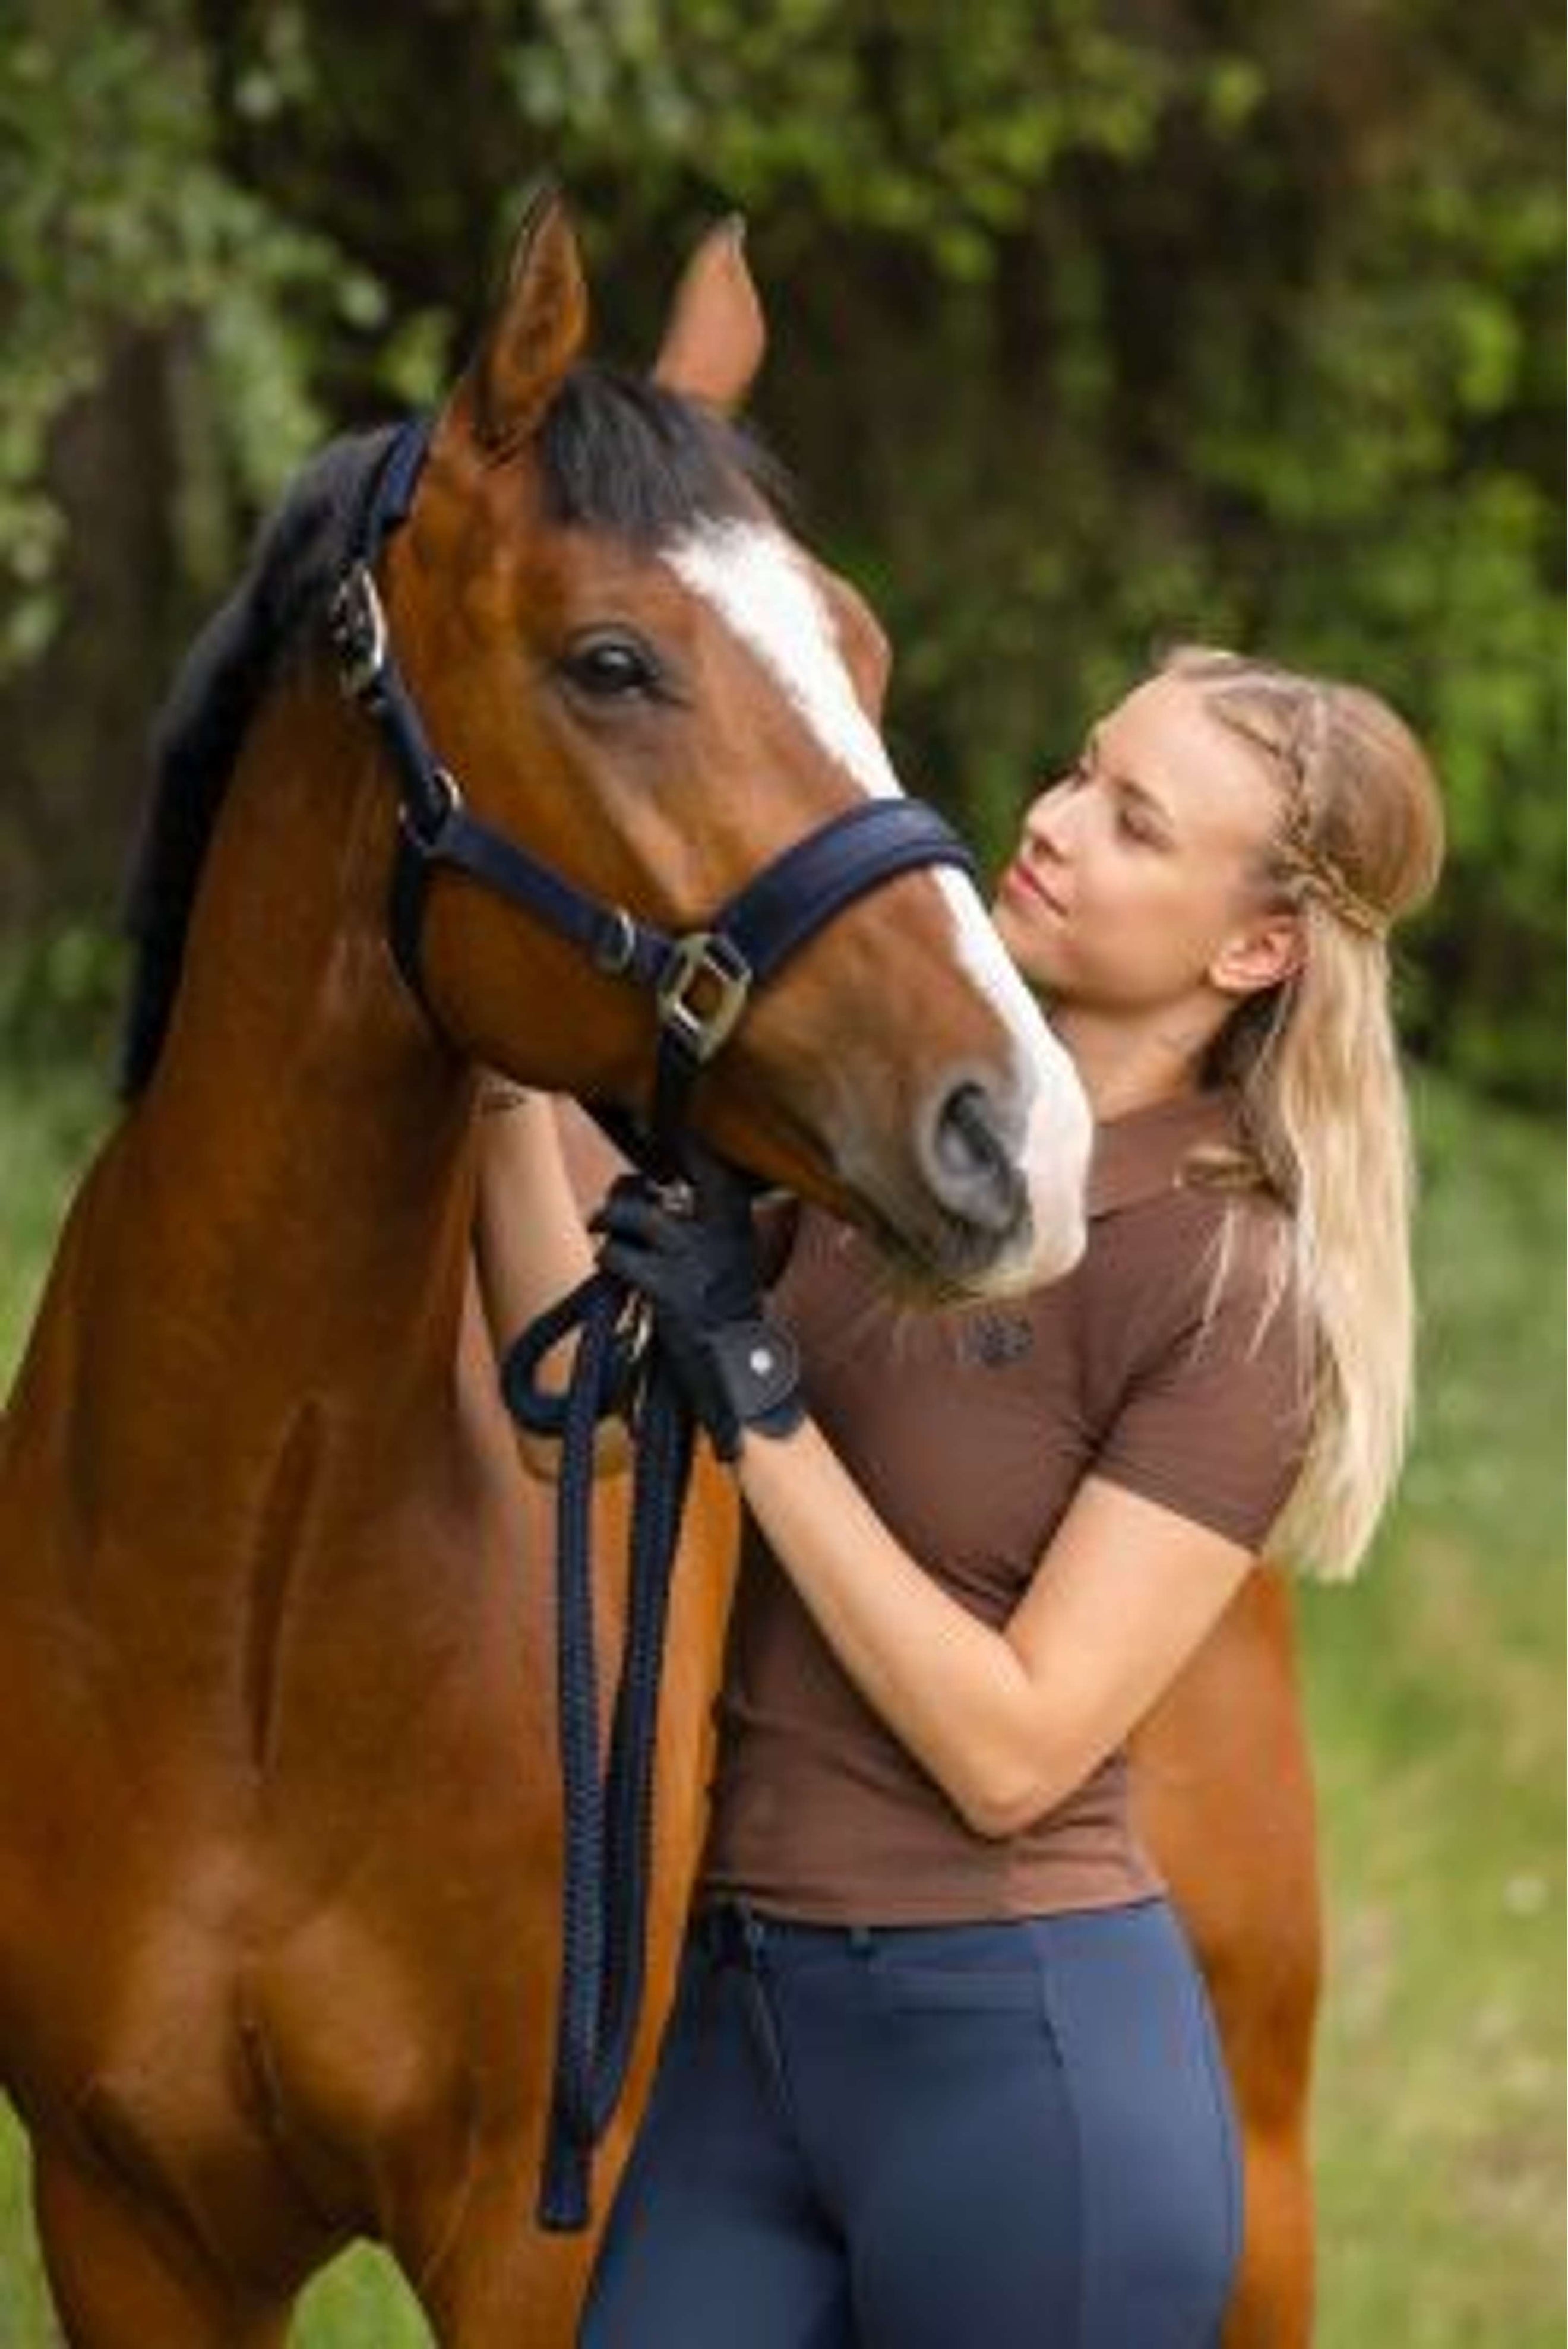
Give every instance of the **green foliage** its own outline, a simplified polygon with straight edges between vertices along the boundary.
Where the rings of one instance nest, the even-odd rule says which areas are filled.
[[[253,503],[325,418],[430,396],[471,333],[480,290],[529,176],[552,169],[577,195],[614,349],[649,350],[679,247],[717,210],[745,207],[776,334],[759,408],[823,518],[810,529],[876,595],[902,653],[892,719],[907,771],[998,850],[1028,781],[1074,745],[1088,717],[1171,637],[1240,641],[1385,690],[1432,745],[1449,797],[1454,852],[1444,895],[1417,937],[1411,1027],[1422,1048],[1474,1079],[1531,1101],[1561,1096],[1564,720],[1562,663],[1562,27],[1543,13],[1436,0],[1191,0],[1130,13],[1102,0],[785,0],[760,13],[737,0],[428,0],[370,21],[321,0],[210,10],[159,0],[126,22],[109,0],[34,1],[31,29],[0,52],[0,176],[16,326],[0,354],[0,544],[9,574],[0,653],[32,658],[56,616],[61,529],[40,471],[47,426],[122,329],[194,321],[207,398],[184,439]]]
[[[9,1055],[0,1056],[0,1398],[7,1391],[32,1320],[70,1185],[84,1168],[90,1151],[107,1122],[109,1107],[106,1085],[84,1062],[67,1060],[55,1068],[21,1069]],[[0,2290],[0,2307],[9,2307],[8,2296]]]
[[[118,1031],[128,976],[128,953],[122,941],[88,924],[71,921],[0,950],[0,1057],[16,1072],[89,1061],[106,1070]]]
[[[224,173],[215,157],[204,60],[186,8],[176,0],[155,0],[130,17],[104,0],[26,0],[19,26],[0,42],[0,209],[6,222],[0,292],[9,323],[0,357],[0,672],[37,658],[58,625],[62,515],[44,479],[50,431],[70,402],[92,388],[118,338],[194,317],[206,321],[205,349],[225,419],[226,449],[243,494],[265,502],[322,432],[322,415],[308,393],[309,347],[287,321],[292,304],[336,279],[335,257],[319,239],[291,226]],[[346,302],[369,282],[349,278],[338,297]]]
[[[643,195],[692,174],[756,211],[806,204],[820,225],[908,241],[959,280],[991,274],[994,234],[1016,224],[1059,153],[1084,149],[1130,159],[1146,151],[1172,66],[1155,46],[1109,30],[1095,7],[989,5],[957,12],[943,0],[915,0],[897,12],[836,0],[789,0],[754,18],[728,0],[692,0],[676,13],[651,0],[616,0],[586,8],[580,0],[542,0],[530,32],[513,44],[506,66],[523,120],[546,135],[565,160],[595,171],[634,123]]]

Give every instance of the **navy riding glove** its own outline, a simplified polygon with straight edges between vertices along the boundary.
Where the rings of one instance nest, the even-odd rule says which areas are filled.
[[[702,1202],[652,1198],[634,1177],[617,1182],[590,1226],[603,1236],[597,1255],[602,1268],[625,1282],[646,1300],[664,1355],[721,1460],[737,1458],[745,1427],[783,1435],[804,1417],[798,1353],[792,1338],[765,1314],[749,1197],[738,1181],[729,1175],[702,1182]]]

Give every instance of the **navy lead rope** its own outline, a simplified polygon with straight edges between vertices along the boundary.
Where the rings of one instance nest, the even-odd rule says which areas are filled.
[[[654,1762],[669,1588],[688,1486],[695,1429],[692,1414],[650,1331],[634,1352],[641,1316],[625,1284],[600,1270],[529,1328],[510,1350],[502,1370],[502,1392],[518,1423],[537,1433],[560,1436],[562,1449],[557,1499],[557,1684],[564,1804],[562,1952],[552,2106],[539,2207],[540,2224],[556,2231],[580,2230],[589,2222],[592,2155],[618,2103],[634,2046],[645,1981]],[[622,1409],[634,1414],[636,1443],[625,1636],[607,1764],[601,1777],[599,1699],[592,1569],[592,1505],[595,1434],[600,1420]],[[536,1382],[540,1362],[559,1340],[575,1329],[580,1341],[566,1397],[549,1396]]]

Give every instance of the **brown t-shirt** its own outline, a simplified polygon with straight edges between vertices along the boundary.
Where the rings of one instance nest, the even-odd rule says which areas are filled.
[[[1018,1300],[918,1313],[888,1300],[865,1241],[816,1211],[804,1211],[772,1305],[799,1338],[812,1415],[894,1536],[951,1596],[994,1627],[1004,1625],[1025,1594],[1080,1482],[1090,1472],[1256,1548],[1283,1505],[1302,1459],[1306,1417],[1301,1338],[1290,1297],[1266,1317],[1282,1213],[1263,1193],[1218,1190],[1183,1178],[1183,1163],[1196,1146],[1233,1137],[1228,1098],[1200,1094],[1102,1125],[1090,1173],[1088,1247],[1071,1277]],[[1154,1890],[1159,1879],[1130,1829],[1124,1756],[1113,1754],[1055,1810],[1006,1840],[979,1837],[861,1698],[748,1521],[717,1713],[718,1754],[702,1890],[807,1921],[907,1923],[995,1918],[1116,1904]],[[1224,1280],[1209,1309],[1221,1254]]]

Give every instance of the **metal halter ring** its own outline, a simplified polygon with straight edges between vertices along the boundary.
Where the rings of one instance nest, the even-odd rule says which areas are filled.
[[[328,626],[343,693],[355,700],[364,700],[377,688],[387,664],[387,635],[385,613],[368,566],[362,561],[352,564],[335,590],[328,611]]]
[[[735,946],[720,933],[698,931],[676,940],[657,987],[660,1022],[676,1042],[700,1064],[709,1060],[728,1036],[744,1010],[752,982],[752,971]],[[717,995],[705,1005],[693,999],[692,989],[700,987],[717,989]]]
[[[464,808],[463,793],[449,769],[435,763],[422,781],[426,802],[418,807],[407,797],[399,806],[398,820],[403,830],[418,850],[428,852],[453,815]]]
[[[637,938],[636,928],[632,916],[623,905],[615,905],[606,909],[604,929],[591,952],[596,968],[612,977],[623,976],[632,968],[635,957]]]

